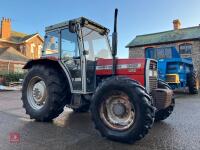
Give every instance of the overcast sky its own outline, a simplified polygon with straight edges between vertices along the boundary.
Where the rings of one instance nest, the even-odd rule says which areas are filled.
[[[111,30],[111,35],[113,28],[113,21],[114,9],[117,8],[119,9],[118,25],[118,33],[119,37],[118,42],[118,57],[124,58],[128,56],[128,49],[124,47],[137,35],[158,32],[172,29],[172,23],[173,19],[180,19],[182,23],[182,27],[186,27],[195,26],[200,24],[200,0],[97,0],[31,0],[5,0],[1,1],[0,8],[0,17],[4,17],[11,18],[12,22],[12,26],[13,30],[31,34],[37,32],[44,36],[44,30],[45,26],[51,25],[57,23],[82,16],[89,18],[105,26]]]

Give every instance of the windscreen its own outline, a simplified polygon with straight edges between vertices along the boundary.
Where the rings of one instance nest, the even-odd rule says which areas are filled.
[[[86,58],[89,60],[95,60],[97,58],[109,59],[112,58],[111,51],[107,36],[105,35],[103,35],[96,31],[86,27],[85,26],[82,30],[82,35],[83,39],[84,49],[89,52],[87,56],[86,54]]]

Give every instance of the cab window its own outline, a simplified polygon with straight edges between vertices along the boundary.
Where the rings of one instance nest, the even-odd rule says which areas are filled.
[[[45,37],[44,50],[46,54],[58,54],[59,37],[59,32],[57,31],[51,31],[53,32],[48,32]]]
[[[62,30],[61,31],[61,57],[64,59],[66,59],[80,56],[79,51],[78,41],[77,34],[75,33],[68,32],[70,31],[68,29],[64,29]]]

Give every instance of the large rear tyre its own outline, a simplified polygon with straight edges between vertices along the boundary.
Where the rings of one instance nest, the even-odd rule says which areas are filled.
[[[175,101],[174,96],[171,101],[170,107],[169,105],[167,108],[157,111],[155,115],[155,122],[156,122],[167,119],[172,113],[174,109],[175,105]],[[161,80],[159,80],[158,83],[158,88],[167,89],[171,89],[171,87],[165,82]]]
[[[22,94],[22,98],[23,106],[25,109],[27,114],[30,115],[31,120],[32,119],[36,119],[38,121],[49,121],[55,118],[61,113],[63,112],[63,109],[66,104],[67,100],[70,100],[71,96],[67,81],[63,75],[62,77],[62,72],[58,70],[53,69],[53,68],[42,65],[36,65],[38,66],[33,66],[29,71],[25,78],[23,83]]]
[[[98,87],[95,93],[92,98],[91,111],[92,119],[95,125],[95,127],[101,134],[103,136],[112,140],[129,143],[133,143],[134,141],[139,140],[145,136],[153,125],[155,113],[155,109],[152,105],[151,99],[143,87],[132,80],[124,77],[111,77],[102,82]]]
[[[189,93],[192,94],[198,94],[199,86],[199,80],[197,76],[197,72],[196,71],[192,71],[188,76],[188,81]]]

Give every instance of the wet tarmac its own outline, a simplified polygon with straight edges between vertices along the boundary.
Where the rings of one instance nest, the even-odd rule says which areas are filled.
[[[124,144],[111,141],[101,137],[99,133],[94,128],[89,113],[77,114],[71,110],[66,108],[64,112],[57,118],[53,122],[49,123],[36,122],[29,119],[29,116],[25,115],[24,109],[22,109],[21,96],[21,92],[0,92],[0,150],[65,150],[200,150],[200,95],[177,94],[176,105],[174,112],[169,118],[164,121],[155,124],[147,136],[141,140],[133,144]],[[20,140],[13,142],[11,138],[13,134],[20,136]]]

